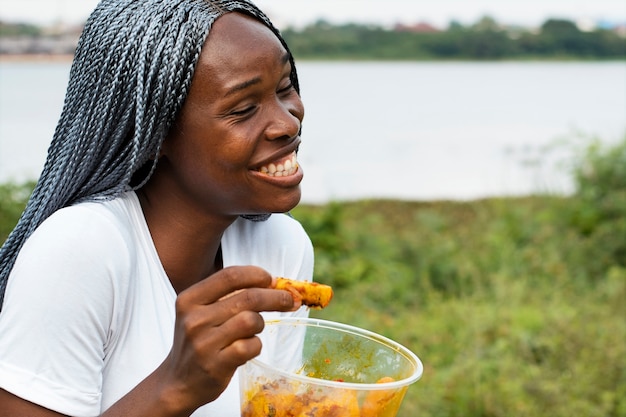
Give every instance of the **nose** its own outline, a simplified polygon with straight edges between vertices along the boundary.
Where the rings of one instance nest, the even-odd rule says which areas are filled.
[[[274,107],[274,111],[271,112],[269,122],[266,131],[266,137],[270,140],[294,138],[299,135],[304,114],[304,107],[300,98],[296,97],[286,102],[278,100]]]

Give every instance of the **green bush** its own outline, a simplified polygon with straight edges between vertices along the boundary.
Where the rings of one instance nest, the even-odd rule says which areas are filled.
[[[587,248],[593,253],[594,258],[601,262],[600,269],[615,263],[626,267],[626,140],[613,146],[605,145],[598,141],[594,141],[582,150],[578,163],[574,164],[573,173],[577,188],[576,195],[578,204],[574,208],[571,219],[574,226],[588,238]]]
[[[10,183],[0,184],[0,242],[4,242],[16,224],[34,187],[34,183],[30,182],[20,184]]]

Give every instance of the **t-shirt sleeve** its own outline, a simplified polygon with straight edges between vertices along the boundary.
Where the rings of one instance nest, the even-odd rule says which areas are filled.
[[[11,273],[0,318],[0,387],[24,399],[60,413],[75,416],[97,415],[100,411],[103,361],[116,297],[116,290],[112,278],[128,260],[122,239],[117,236],[111,222],[100,214],[85,208],[62,209],[45,221],[25,243]]]

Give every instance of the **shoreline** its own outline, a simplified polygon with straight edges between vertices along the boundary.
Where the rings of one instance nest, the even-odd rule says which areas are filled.
[[[0,54],[0,62],[16,63],[20,63],[57,62],[72,62],[74,55],[72,54]]]
[[[525,58],[494,60],[485,61],[481,60],[463,59],[443,59],[439,58],[425,59],[395,59],[391,60],[383,59],[364,59],[342,58],[333,58],[325,59],[306,57],[302,57],[297,59],[300,62],[424,62],[451,63],[466,62],[487,63],[528,62],[537,62],[552,63],[556,62],[567,63],[580,63],[589,62],[593,63],[602,62],[625,62],[626,59],[615,58],[599,59],[595,59],[573,58],[569,59],[557,58]],[[0,63],[72,63],[75,54],[60,54],[50,53],[32,54],[28,53],[24,54],[4,54],[0,53]]]

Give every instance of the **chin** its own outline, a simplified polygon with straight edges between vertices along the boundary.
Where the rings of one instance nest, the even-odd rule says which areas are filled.
[[[280,211],[283,212],[287,212],[291,210],[297,206],[300,202],[301,198],[301,191],[299,187],[298,186],[297,190],[292,197],[287,203],[286,201],[286,206],[284,210]]]
[[[297,192],[296,190],[291,192],[283,194],[279,197],[276,197],[270,206],[267,207],[267,210],[261,210],[265,213],[284,213],[288,212],[294,208],[300,203],[301,197],[301,192],[298,186]]]

